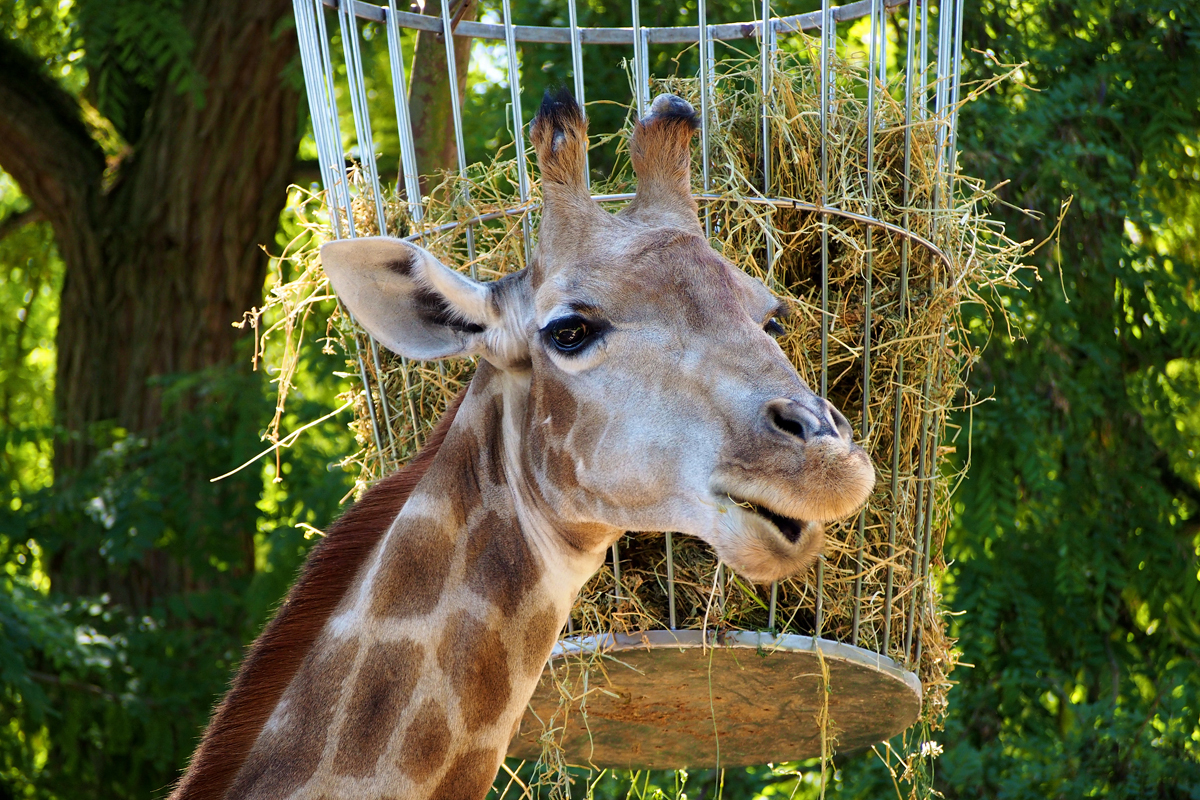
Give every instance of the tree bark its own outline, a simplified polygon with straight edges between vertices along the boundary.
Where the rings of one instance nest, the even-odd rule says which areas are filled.
[[[202,102],[175,89],[166,75],[158,83],[138,141],[121,163],[110,166],[85,127],[79,104],[10,41],[0,39],[0,167],[12,174],[36,209],[51,222],[65,267],[57,335],[56,420],[66,434],[55,446],[55,481],[65,485],[94,458],[96,450],[89,433],[100,422],[152,437],[162,419],[161,393],[153,379],[232,364],[241,333],[230,324],[260,302],[267,260],[261,246],[273,242],[302,131],[295,80],[285,75],[298,53],[294,31],[280,22],[292,18],[289,0],[204,0],[182,6],[193,40],[193,62],[204,86]],[[188,588],[187,567],[153,548],[133,575],[116,577],[96,553],[74,552],[60,591],[116,591],[142,581],[148,598]],[[213,503],[219,495],[204,490],[197,489],[197,501]],[[63,563],[62,552],[52,554],[52,576]],[[247,547],[248,566],[253,570],[253,548]],[[232,535],[253,537],[253,528]],[[210,476],[194,476],[197,487]]]
[[[20,176],[15,159],[0,151],[0,161],[53,222],[66,267],[59,323],[56,408],[59,424],[73,435],[56,449],[56,470],[69,472],[87,464],[93,454],[86,435],[91,424],[106,420],[136,432],[151,432],[160,420],[160,397],[147,386],[152,377],[190,372],[232,361],[239,333],[230,324],[259,302],[266,260],[260,248],[274,237],[299,138],[298,94],[282,75],[296,53],[294,34],[276,29],[292,6],[283,0],[249,4],[231,0],[212,0],[187,7],[195,43],[195,65],[206,87],[202,104],[163,81],[158,88],[139,143],[118,170],[115,182],[107,192],[98,191],[104,160],[94,158],[89,171],[35,168],[33,181]],[[46,207],[34,187],[46,174],[72,176],[60,181],[83,195],[64,215]]]
[[[421,178],[421,190],[424,195],[440,182],[439,173],[457,169],[457,149],[454,134],[448,67],[444,42],[437,33],[421,31],[414,54],[409,96],[417,165]],[[461,19],[474,20],[477,12],[477,0],[426,0],[423,13],[440,18],[442,1],[451,2],[451,17],[461,14]],[[469,39],[455,37],[455,60],[460,105],[465,92],[471,44]]]

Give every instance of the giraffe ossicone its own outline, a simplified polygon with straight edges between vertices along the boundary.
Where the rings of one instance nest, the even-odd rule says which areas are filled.
[[[316,548],[298,584],[252,651],[212,723],[174,798],[429,798],[471,800],[485,796],[581,585],[602,565],[607,548],[627,530],[683,532],[707,541],[726,564],[753,581],[766,582],[807,570],[824,545],[823,524],[857,511],[874,487],[874,469],[843,416],[802,381],[771,335],[788,309],[762,285],[724,260],[705,239],[690,188],[690,147],[697,116],[683,99],[661,95],[633,131],[629,151],[638,182],[636,198],[614,215],[593,202],[584,179],[587,121],[570,94],[547,95],[530,131],[541,175],[544,210],[532,264],[495,282],[479,283],[446,266],[415,244],[388,238],[345,239],[322,247],[323,264],[335,289],[359,322],[388,348],[416,360],[478,355],[478,371],[413,465],[372,488]]]

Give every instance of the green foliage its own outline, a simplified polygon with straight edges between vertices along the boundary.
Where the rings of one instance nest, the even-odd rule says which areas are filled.
[[[86,472],[51,485],[52,404],[55,326],[62,266],[46,223],[27,224],[0,240],[0,409],[5,413],[3,475],[6,487],[0,525],[0,797],[147,797],[171,782],[192,751],[210,709],[224,689],[245,645],[257,632],[291,583],[312,542],[298,525],[323,526],[333,519],[352,481],[335,464],[354,447],[351,435],[337,422],[308,432],[301,448],[286,451],[215,484],[208,480],[241,464],[263,447],[258,439],[272,413],[274,392],[267,375],[247,372],[248,355],[234,368],[164,379],[159,384],[165,419],[159,431],[144,438],[102,426],[93,431],[101,453]],[[326,412],[343,384],[329,377],[344,360],[312,346],[304,350],[283,428],[291,429]],[[27,203],[0,173],[0,221],[26,210]],[[286,213],[277,247],[299,231]]]
[[[11,738],[0,741],[0,764],[7,764],[10,779],[37,797],[142,796],[168,783],[194,746],[199,731],[239,659],[242,646],[254,636],[290,582],[309,545],[296,523],[322,524],[333,517],[349,482],[325,468],[348,447],[345,435],[307,440],[307,448],[280,462],[297,480],[282,490],[271,483],[274,467],[249,469],[214,484],[207,481],[253,455],[262,421],[270,416],[269,388],[260,376],[233,370],[179,378],[165,386],[166,402],[201,399],[176,408],[158,436],[149,439],[103,430],[106,446],[91,467],[68,484],[23,495],[20,510],[0,515],[0,554],[8,568],[5,603],[0,606],[0,668],[5,688],[0,715],[9,720]],[[40,554],[44,550],[63,554],[55,586],[49,588]],[[312,413],[316,402],[294,397],[296,414]]]
[[[49,484],[52,452],[48,434],[53,422],[52,402],[54,361],[53,335],[57,324],[57,300],[62,270],[48,222],[23,225],[0,241],[0,339],[0,420],[2,424],[3,456],[0,471],[11,504],[22,491],[40,488]],[[7,175],[0,173],[0,222],[29,212],[28,204]]]
[[[967,41],[986,43],[1003,63],[1025,63],[1020,80],[965,108],[959,142],[964,146],[964,170],[997,181],[1012,179],[1004,194],[1014,204],[1052,210],[1067,195],[1075,196],[1057,250],[1045,250],[1032,291],[1002,298],[1022,327],[1024,338],[993,337],[976,372],[976,395],[992,399],[974,411],[971,474],[957,497],[958,516],[946,550],[956,563],[947,579],[951,604],[968,612],[959,621],[963,660],[975,666],[961,671],[937,785],[949,796],[1030,797],[1037,796],[1194,797],[1200,789],[1200,634],[1198,566],[1200,498],[1196,453],[1200,448],[1200,392],[1195,198],[1200,179],[1196,134],[1200,126],[1200,19],[1195,8],[1157,2],[985,4],[966,18]],[[1050,224],[1005,211],[1019,238],[1043,238]],[[987,68],[974,59],[972,76]]]
[[[181,12],[183,0],[126,0],[120,3],[85,0],[78,5],[77,25],[85,42],[83,64],[89,75],[88,92],[97,108],[115,127],[128,142],[137,142],[152,94],[165,82],[177,92],[190,94],[198,102],[202,100],[204,85],[190,58],[193,45],[192,33],[185,24]]]
[[[1001,297],[1024,334],[1012,341],[983,316],[975,321],[983,350],[973,389],[985,402],[957,421],[973,435],[969,478],[959,492],[944,582],[967,667],[960,667],[933,780],[946,797],[1200,797],[1200,309],[1200,16],[1193,6],[1150,0],[983,2],[967,7],[965,42],[1004,63],[1026,63],[1018,78],[964,108],[959,137],[964,170],[1000,183],[1012,205],[1051,211],[1073,195],[1059,245],[1044,249],[1030,290]],[[88,472],[50,491],[54,328],[62,270],[47,224],[37,222],[0,239],[0,408],[3,418],[5,492],[0,519],[0,797],[147,797],[176,775],[248,641],[291,581],[309,546],[298,523],[321,527],[334,517],[349,478],[330,464],[354,446],[340,424],[314,430],[276,464],[273,458],[215,485],[207,481],[248,459],[271,412],[269,377],[237,370],[171,378],[161,384],[168,424],[152,438],[98,429],[103,454]],[[20,39],[70,88],[87,93],[129,141],[136,138],[151,74],[168,73],[179,91],[202,89],[184,67],[191,39],[179,26],[177,2],[67,5],[16,0],[0,6],[0,32]],[[817,764],[793,769],[577,776],[575,795],[603,797],[819,797]],[[491,49],[467,92],[468,157],[476,160],[509,141],[503,62]],[[342,359],[308,348],[283,427],[293,428],[331,408]],[[898,791],[882,755],[841,755],[831,767],[827,796],[884,797]],[[568,47],[530,46],[522,49],[527,120],[545,84],[571,81]],[[588,48],[588,99],[627,101],[628,86],[621,48]],[[516,4],[520,24],[565,24],[565,8],[545,2]],[[580,5],[581,25],[627,25],[626,5]],[[1052,225],[1001,207],[1014,238],[1044,239]],[[643,9],[644,24],[686,24],[695,8],[661,4]],[[626,110],[601,102],[589,107],[595,132],[619,128]],[[28,207],[9,181],[0,176],[0,223]],[[386,104],[378,106],[377,146],[394,154],[394,121]],[[754,17],[751,3],[710,8],[714,22]],[[965,62],[967,81],[990,73],[993,61],[972,53]],[[364,55],[379,59],[383,38],[377,30]],[[167,553],[180,571],[160,570],[154,553]],[[600,175],[608,162],[602,147],[591,162]],[[296,232],[286,215],[278,247]],[[658,75],[674,68],[653,51]],[[370,85],[385,100],[391,87]]]

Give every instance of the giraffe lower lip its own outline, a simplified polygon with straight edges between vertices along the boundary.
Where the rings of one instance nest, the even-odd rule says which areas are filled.
[[[763,517],[772,523],[786,540],[793,544],[797,542],[806,524],[806,520],[794,519],[778,514],[763,506],[746,500],[734,497],[730,494],[729,498],[737,505]]]

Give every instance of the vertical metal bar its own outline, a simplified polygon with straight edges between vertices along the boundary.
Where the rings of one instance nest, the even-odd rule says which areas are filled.
[[[642,88],[642,106],[648,109],[650,105],[649,40],[649,28],[641,27],[639,36],[641,41],[641,50],[644,58],[641,64],[641,75],[639,83]]]
[[[344,3],[339,6],[339,20],[353,120],[359,148],[359,162],[366,175],[372,191],[377,220],[377,227],[381,235],[387,235],[383,195],[378,176],[358,36],[357,20],[353,12],[352,4]],[[375,373],[383,425],[393,457],[397,455],[389,405],[383,381],[383,374],[377,344],[368,334],[369,350]],[[381,463],[386,464],[386,453],[381,449],[379,453]]]
[[[949,130],[950,142],[949,147],[950,153],[948,205],[953,205],[954,183],[957,170],[957,127],[961,74],[961,55],[962,33],[963,0],[956,0],[955,23],[955,31],[951,57],[953,61],[953,74],[951,88],[951,101]]]
[[[924,522],[924,545],[922,553],[922,579],[926,581],[929,577],[929,567],[931,560],[931,553],[932,521],[935,509],[936,489],[938,472],[937,455],[938,443],[940,439],[940,415],[936,414],[931,418],[930,447],[928,468],[930,476],[928,483],[928,496],[926,502],[926,512]]]
[[[449,10],[449,0],[441,0],[441,15],[447,63],[447,75],[449,86],[453,125],[454,129],[462,201],[469,206],[471,200],[469,186],[466,179],[466,160],[461,108],[458,87],[457,68],[454,38]],[[478,279],[477,271],[474,235],[474,226],[469,224],[466,229],[466,241],[470,274],[473,279]]]
[[[772,143],[770,135],[770,117],[775,39],[770,0],[762,0],[760,48],[761,114],[761,131],[763,182],[763,193],[765,197],[772,197]],[[765,272],[766,284],[774,288],[775,244],[770,224],[764,231],[766,268]],[[772,581],[768,628],[774,630],[778,583]],[[773,208],[767,207],[768,220],[773,216]]]
[[[634,64],[633,75],[635,100],[639,120],[647,114],[647,87],[643,85],[642,79],[643,69],[647,57],[644,48],[644,42],[640,20],[640,13],[639,0],[631,0],[632,25],[634,42]]]
[[[887,654],[890,648],[894,585],[894,563],[896,548],[896,518],[902,508],[899,496],[899,465],[905,360],[902,353],[898,358],[894,411],[893,438],[890,491],[894,508],[889,520],[888,561],[886,578],[883,652]],[[902,227],[910,232],[912,131],[913,117],[915,32],[917,25],[916,13],[911,3],[908,10],[905,78],[903,196]],[[910,244],[908,237],[902,237],[901,248],[899,313],[904,320],[908,314],[908,283]]]
[[[768,626],[768,630],[776,633],[775,628],[776,614],[778,598],[778,591],[779,585],[777,581],[771,583],[771,590],[769,606]]]
[[[623,597],[621,581],[621,574],[618,542],[614,542],[611,547],[613,563],[612,571],[613,571],[615,591],[615,597],[619,599]]]
[[[836,42],[833,18],[829,0],[822,0],[820,79],[821,179],[821,208],[827,207],[829,202],[828,182],[829,172],[829,139],[828,122],[833,82],[830,73],[830,47]],[[821,248],[821,373],[820,392],[823,399],[828,395],[829,342],[829,214],[822,211]]]
[[[701,118],[701,140],[703,189],[706,194],[711,191],[710,115],[711,97],[711,50],[710,32],[706,18],[706,0],[698,0],[698,48]],[[705,224],[706,236],[712,238],[711,203],[705,203]]]
[[[922,610],[932,615],[933,589],[930,568],[932,553],[932,532],[938,473],[938,448],[942,432],[941,412],[932,412],[930,416],[928,467],[929,478],[928,482],[920,576],[922,592],[921,602]],[[953,206],[954,176],[956,169],[956,135],[961,55],[961,35],[963,0],[956,0],[953,23],[947,23],[945,27],[947,31],[953,30],[953,39],[947,59],[947,70],[953,70],[952,84],[947,87],[948,121],[947,185],[945,203],[947,209]],[[919,668],[922,651],[922,640],[918,637],[914,668]],[[945,344],[946,332],[944,324],[939,336],[938,354]],[[936,361],[930,364],[930,376],[926,381],[932,386],[937,365]],[[934,281],[936,288],[937,280],[935,274]]]
[[[929,0],[919,0],[921,13],[920,30],[920,44],[918,52],[918,72],[920,76],[920,91],[917,104],[922,120],[928,116],[927,78],[928,64],[928,27]]]
[[[823,611],[824,569],[825,559],[822,554],[818,559],[816,567],[816,593],[815,614],[814,637],[820,639],[823,628]]]
[[[939,7],[939,22],[935,106],[935,113],[937,121],[937,140],[935,198],[940,192],[947,160],[946,151],[949,142],[947,111],[949,92],[948,80],[953,12],[945,7],[951,4],[950,0]],[[935,209],[940,209],[941,203],[935,199]]]
[[[821,208],[827,207],[829,202],[828,182],[829,170],[829,136],[828,123],[834,83],[831,74],[831,49],[836,48],[836,27],[829,0],[821,0],[820,110],[821,145]],[[828,396],[829,346],[829,214],[823,212],[821,216],[822,225],[821,234],[821,371],[820,392],[823,399]],[[816,601],[814,637],[820,638],[823,626],[824,557],[819,557],[816,567]]]
[[[881,87],[885,92],[888,83],[887,76],[887,40],[886,9],[881,5],[878,12],[878,42],[879,54],[877,63],[878,69],[878,79]],[[876,23],[875,15],[872,15],[872,39],[877,38],[874,30]]]
[[[338,10],[338,15],[345,61],[348,92],[350,96],[353,122],[359,149],[359,163],[366,175],[372,191],[377,218],[377,226],[381,235],[387,235],[384,213],[384,203],[376,168],[375,154],[363,74],[357,22],[351,3],[340,3]]]
[[[392,84],[401,154],[401,170],[411,220],[419,223],[423,218],[423,203],[415,154],[415,145],[408,102],[403,50],[395,0],[389,0],[385,23],[388,39],[389,58],[392,75]]]
[[[902,513],[903,506],[900,502],[899,493],[899,466],[901,423],[901,412],[903,400],[903,372],[904,362],[902,356],[899,361],[894,403],[893,446],[891,468],[890,493],[893,509],[889,516],[886,579],[884,606],[884,633],[880,652],[887,655],[890,647],[894,584],[894,562],[896,550],[896,535],[897,515]]]
[[[763,185],[763,195],[769,198],[772,194],[772,169],[770,127],[770,107],[772,88],[772,65],[774,45],[774,29],[771,17],[770,0],[762,0],[762,13],[760,42],[761,126]],[[765,275],[767,285],[773,288],[774,278],[773,273],[775,258],[775,247],[770,225],[764,230],[766,265]],[[772,215],[773,209],[769,206],[766,211],[769,220]]]
[[[906,231],[910,231],[911,180],[913,108],[914,94],[914,30],[917,21],[910,5],[908,19],[904,119],[905,123],[904,140],[903,193],[902,226]],[[906,315],[909,301],[908,290],[910,243],[908,237],[902,237],[901,246],[900,291],[900,309],[902,315]],[[921,0],[923,9],[925,0]]]
[[[576,101],[582,110],[585,106],[585,86],[582,55],[582,47],[580,30],[578,24],[576,0],[568,0],[569,19],[575,96]],[[588,151],[585,147],[584,157],[585,175],[585,183],[590,189],[590,168]]]
[[[668,607],[669,627],[672,631],[676,629],[676,612],[673,555],[673,536],[672,532],[666,532],[666,541],[667,577],[668,599]]]
[[[379,396],[379,405],[383,418],[383,422],[393,460],[395,466],[399,467],[397,447],[391,419],[390,406],[384,382],[384,375],[381,365],[378,346],[375,340],[369,336],[370,350],[376,377]],[[384,460],[382,451],[380,461]]]
[[[515,35],[511,11],[511,0],[502,0],[503,18],[513,124],[513,134],[516,151],[515,156],[517,164],[520,199],[524,205],[529,199],[529,182],[528,178],[520,92],[520,77],[516,52]],[[530,216],[527,210],[522,217],[522,229],[525,261],[523,266],[528,266],[531,261],[532,235]]]
[[[930,388],[930,378],[927,373],[920,400],[922,419],[918,452],[916,524],[914,528],[914,535],[916,546],[913,552],[911,567],[912,588],[906,616],[905,657],[908,658],[912,652],[912,643],[916,610],[919,600],[923,542],[922,531],[924,524],[926,485],[927,474],[926,456],[928,444],[928,426],[929,418],[926,409]]]
[[[368,410],[373,434],[382,470],[386,472],[387,466],[385,458],[385,451],[379,429],[379,425],[374,404],[370,382],[363,357],[361,345],[358,344],[356,336],[356,352],[360,375],[364,388],[364,396]],[[365,334],[368,341],[368,347],[374,355],[375,343],[369,334]],[[347,308],[347,313],[352,322],[356,323],[354,316],[350,315]],[[380,396],[384,395],[381,389]]]
[[[346,235],[352,237],[356,234],[351,208],[351,200],[349,186],[344,167],[345,157],[341,136],[340,123],[337,111],[336,94],[329,48],[329,39],[325,23],[324,10],[319,0],[313,0],[316,10],[315,16],[318,34],[317,41],[320,62],[322,66],[322,81],[325,87],[326,101],[326,116],[325,123],[330,144],[335,161],[331,161],[329,168],[336,177],[332,188],[345,220]]]
[[[867,76],[867,159],[864,202],[867,216],[875,214],[874,201],[877,63],[881,60],[881,45],[884,12],[882,0],[872,0],[871,13],[871,30]],[[862,416],[861,435],[865,442],[871,435],[870,400],[871,336],[874,250],[873,246],[873,226],[867,226],[864,283],[864,318],[862,380]],[[867,506],[865,504],[858,515],[857,530],[856,572],[854,584],[854,607],[851,643],[857,645],[859,640],[861,616]]]
[[[319,172],[329,211],[332,230],[335,237],[340,239],[344,236],[338,201],[336,195],[338,183],[337,170],[341,165],[341,158],[335,159],[329,131],[327,103],[323,95],[325,84],[318,51],[316,26],[312,3],[307,0],[293,0],[299,49],[301,55],[313,131],[318,153]]]
[[[716,580],[718,596],[718,602],[719,618],[723,617],[725,608],[725,587],[724,566],[723,562],[718,561],[716,573]]]
[[[869,56],[867,103],[867,159],[864,202],[867,216],[875,215],[874,189],[875,169],[875,147],[877,120],[876,105],[876,83],[874,71],[876,60],[880,57],[879,46],[880,35],[876,33],[876,22],[878,17],[880,33],[883,27],[882,20],[884,12],[882,0],[872,0],[871,19],[872,34]],[[864,324],[862,380],[863,384],[862,409],[862,436],[865,440],[871,436],[870,409],[870,379],[873,273],[874,251],[873,246],[874,226],[868,225],[866,229],[866,242],[864,288]]]
[[[313,0],[310,13],[305,13],[303,0],[297,0],[294,6],[297,12],[297,28],[303,60],[311,67],[306,73],[306,84],[316,88],[310,92],[310,103],[317,103],[311,109],[319,156],[324,164],[321,173],[325,184],[327,201],[336,238],[355,236],[349,189],[345,171],[333,76],[323,9],[320,0]],[[372,394],[371,385],[361,346],[356,335],[356,357],[373,435],[382,468],[386,469],[385,450]],[[367,335],[369,345],[374,354],[374,341]],[[344,229],[338,220],[343,214],[346,222]],[[353,323],[355,318],[342,306]],[[353,70],[352,64],[347,64],[348,73]]]

